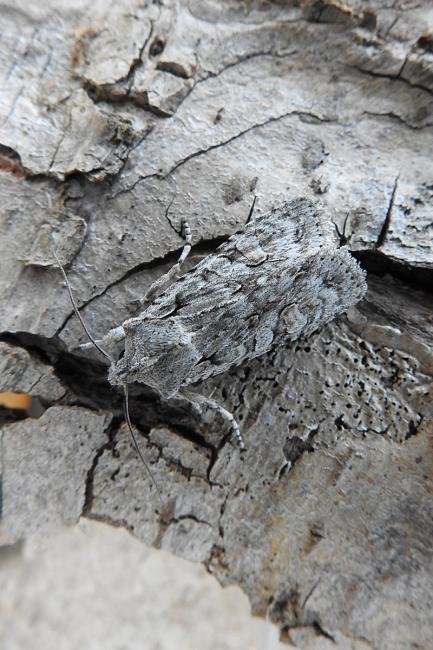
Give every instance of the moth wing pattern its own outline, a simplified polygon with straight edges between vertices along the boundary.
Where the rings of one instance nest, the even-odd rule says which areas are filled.
[[[359,301],[366,291],[365,274],[346,247],[339,248],[332,225],[322,217],[317,207],[309,198],[296,199],[251,220],[242,231],[233,235],[212,254],[200,261],[197,266],[177,280],[147,307],[139,316],[125,321],[125,355],[110,368],[109,379],[114,384],[136,381],[152,386],[165,398],[173,397],[181,388],[226,371],[248,360],[263,354],[278,344],[309,335]]]

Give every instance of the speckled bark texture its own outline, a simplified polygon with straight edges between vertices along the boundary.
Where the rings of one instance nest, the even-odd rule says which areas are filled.
[[[0,172],[1,206],[0,275],[1,389],[28,392],[37,400],[39,417],[16,420],[11,412],[2,416],[1,443],[2,505],[1,542],[7,544],[31,534],[47,535],[60,524],[76,522],[81,514],[128,528],[143,542],[204,563],[222,582],[239,584],[250,598],[254,612],[276,621],[286,639],[300,649],[405,650],[432,648],[432,578],[433,281],[433,11],[429,2],[404,0],[338,3],[325,0],[302,2],[207,0],[35,2],[4,0],[1,9]],[[189,269],[246,223],[254,197],[256,215],[299,196],[309,196],[336,224],[342,238],[367,271],[369,290],[362,302],[311,336],[291,342],[194,388],[224,405],[239,420],[248,450],[241,456],[218,413],[193,411],[181,398],[164,401],[143,385],[131,388],[131,414],[141,446],[163,495],[162,506],[130,443],[123,418],[120,395],[107,383],[107,365],[97,352],[79,352],[76,347],[85,340],[50,252],[55,242],[89,328],[96,338],[138,313],[139,302],[151,283],[170,268],[182,248],[181,219],[187,218],[194,237]]]

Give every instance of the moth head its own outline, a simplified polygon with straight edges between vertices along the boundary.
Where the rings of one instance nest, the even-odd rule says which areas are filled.
[[[111,366],[109,374],[109,381],[113,384],[120,384],[136,382],[145,384],[155,389],[165,398],[173,397],[187,380],[195,363],[200,357],[193,344],[191,334],[184,329],[175,318],[155,319],[145,319],[138,317],[126,321],[123,325],[125,333],[125,348],[123,357]]]

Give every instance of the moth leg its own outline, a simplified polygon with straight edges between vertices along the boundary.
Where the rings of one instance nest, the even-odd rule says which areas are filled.
[[[201,407],[203,406],[216,411],[228,422],[232,433],[236,438],[238,445],[241,450],[245,450],[245,444],[238,424],[232,413],[231,413],[216,401],[212,399],[185,389],[179,391],[179,394],[187,399],[191,403],[197,406],[201,413]]]
[[[96,340],[96,343],[108,349],[113,348],[120,342],[125,338],[125,334],[123,326],[120,326],[113,328],[102,337],[104,338]],[[92,343],[86,343],[78,346],[78,349],[84,350],[88,349],[92,347]]]
[[[340,247],[346,245],[349,241],[351,237],[351,234],[347,235],[346,233],[346,229],[348,218],[350,213],[348,212],[344,220],[343,227],[342,231],[340,231],[338,225],[334,222],[332,222],[334,226],[337,236],[339,240]]]
[[[169,271],[156,280],[149,288],[141,301],[142,306],[147,303],[149,303],[162,293],[169,286],[171,282],[179,273],[184,262],[190,253],[192,245],[192,239],[190,226],[186,220],[182,218],[182,235],[185,241],[185,244],[178,260]]]

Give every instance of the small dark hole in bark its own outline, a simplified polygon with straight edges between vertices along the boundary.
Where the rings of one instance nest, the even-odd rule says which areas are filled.
[[[431,34],[425,34],[421,35],[417,42],[417,46],[422,49],[423,49],[428,52],[433,52],[433,35]]]
[[[377,17],[373,10],[366,10],[363,15],[359,26],[371,31],[375,31],[377,26]]]
[[[160,55],[163,51],[165,47],[166,42],[165,39],[159,36],[155,36],[149,49],[149,54],[151,57],[155,57]]]

